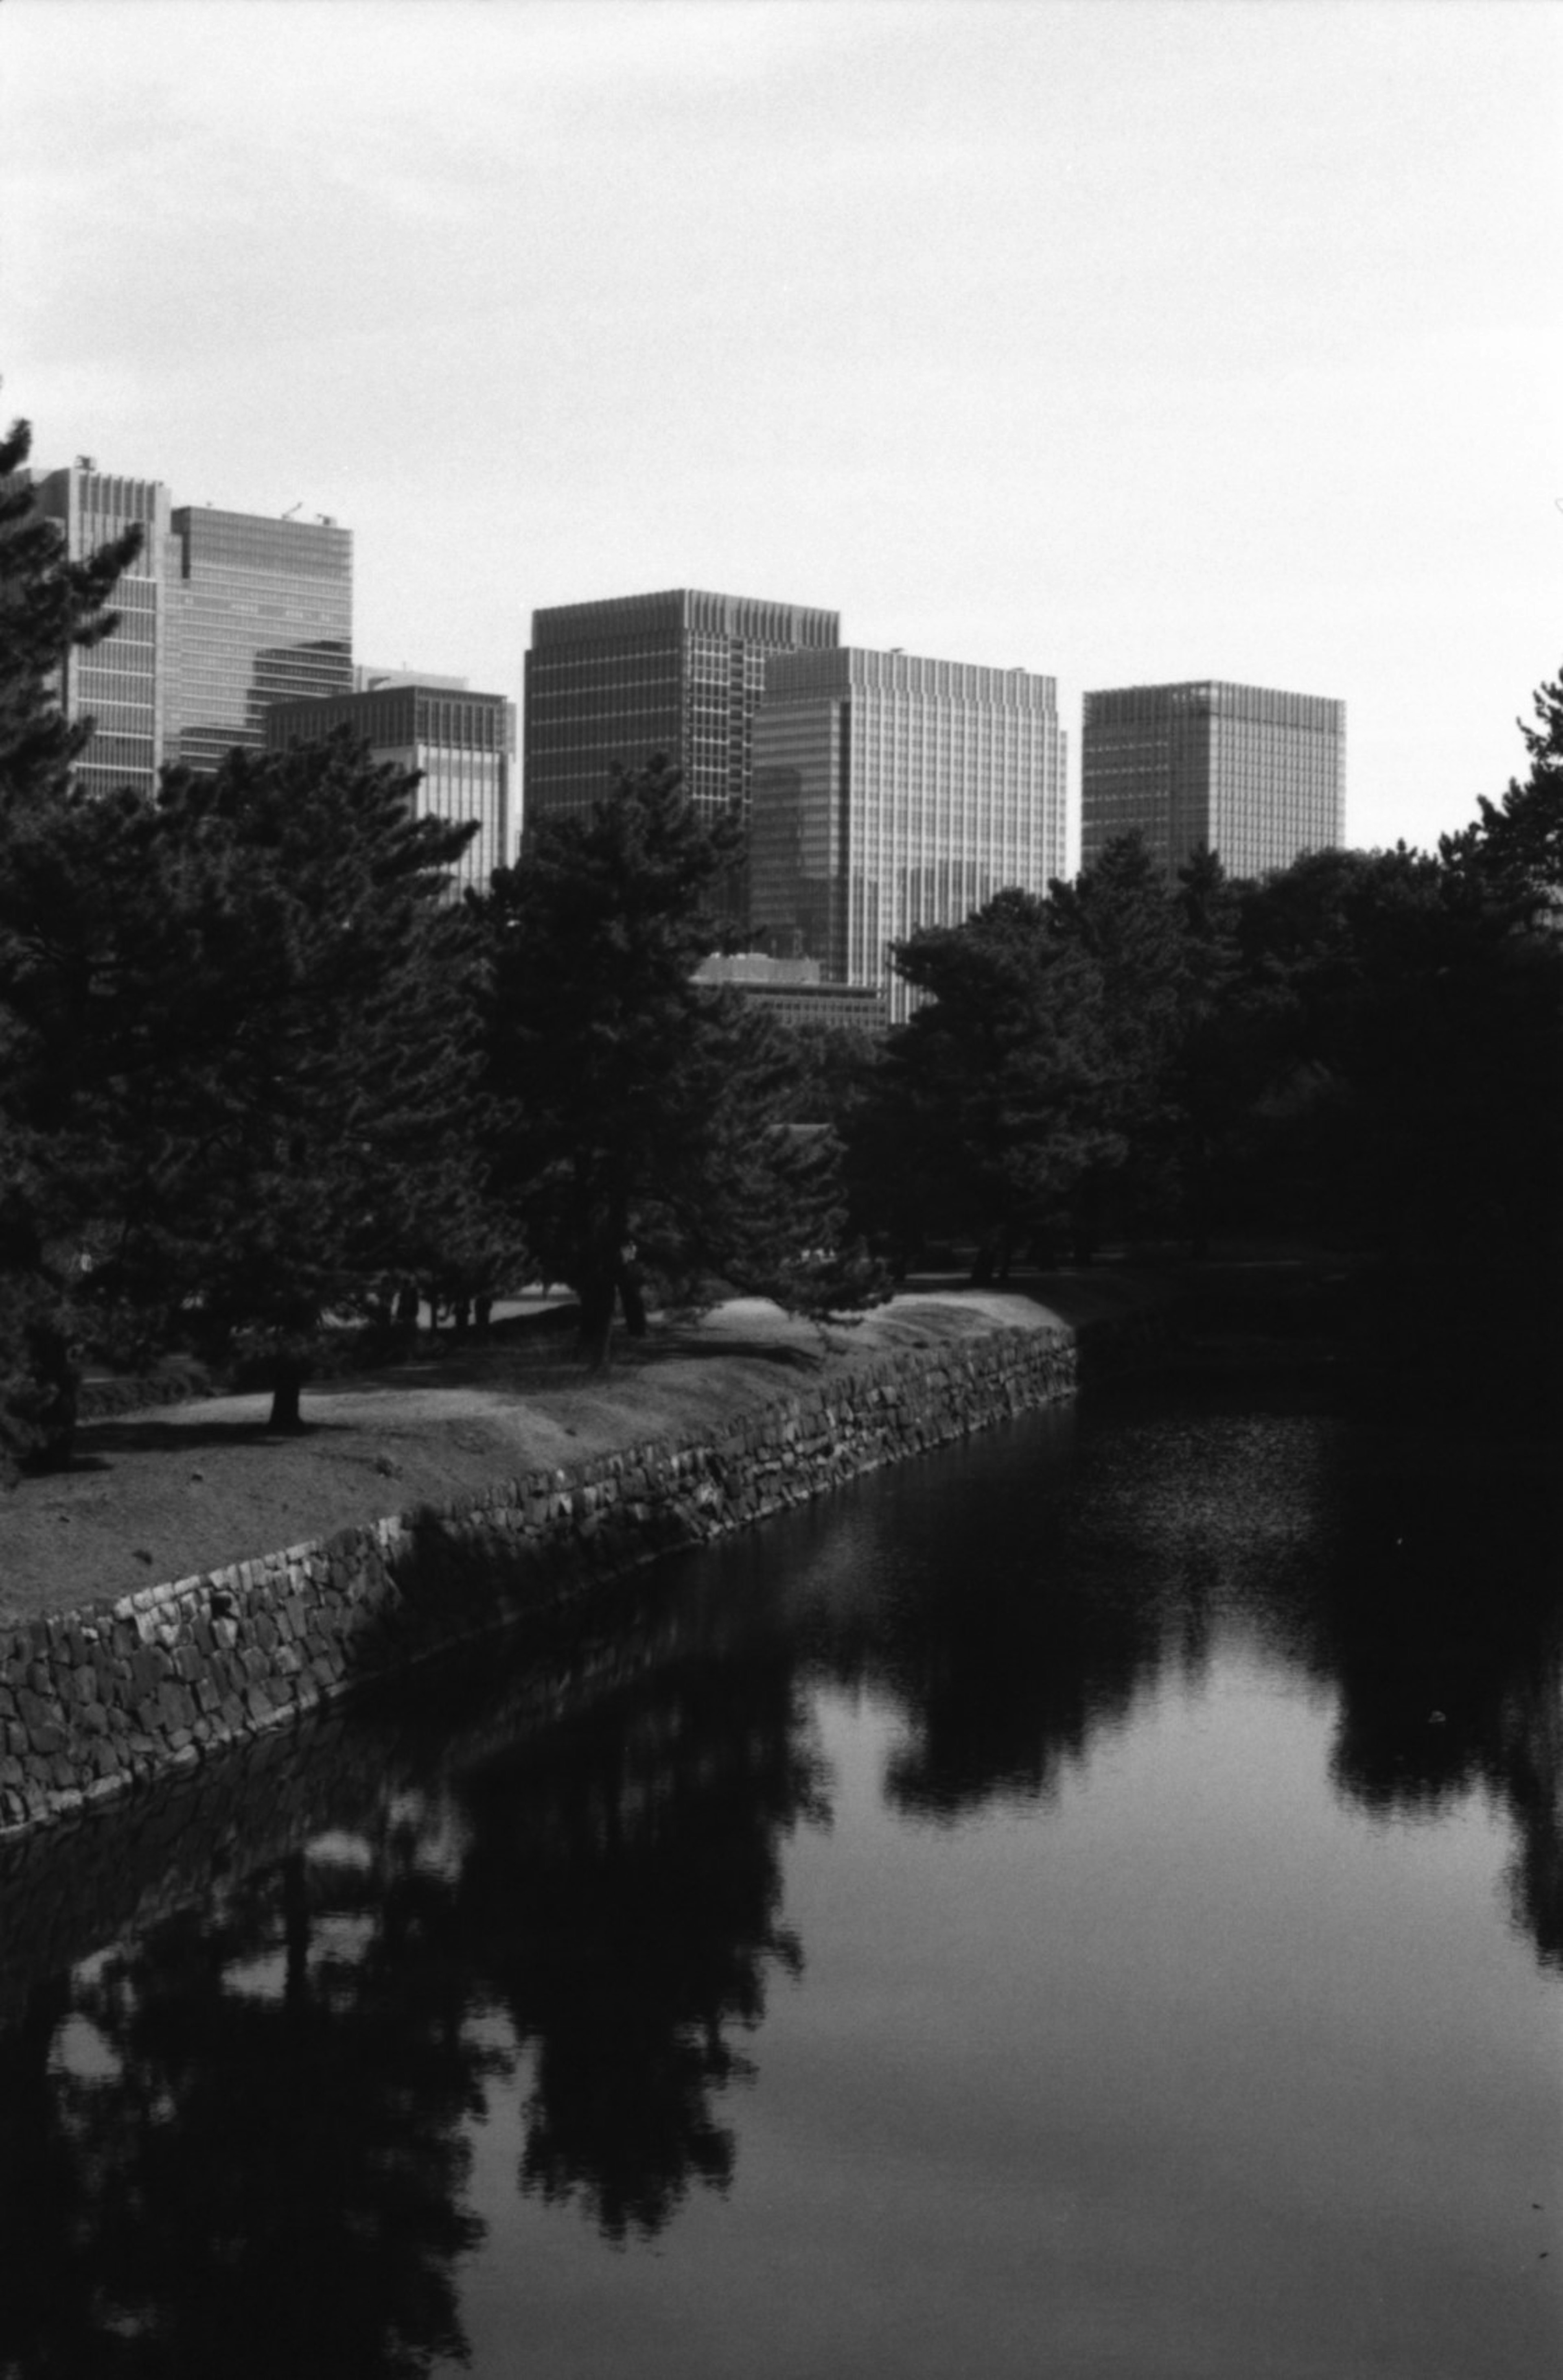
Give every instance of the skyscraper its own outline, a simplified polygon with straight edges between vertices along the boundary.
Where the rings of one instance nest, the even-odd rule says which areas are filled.
[[[79,780],[92,791],[129,784],[150,789],[164,760],[209,771],[233,746],[262,747],[265,709],[274,700],[346,690],[351,686],[351,533],[331,522],[308,523],[197,507],[174,508],[164,483],[101,472],[89,456],[35,478],[39,509],[60,525],[71,558],[82,558],[135,522],[143,528],[143,549],[116,583],[111,601],[120,623],[109,639],[65,657],[61,699],[68,718],[92,718],[95,731],[76,768]]]
[[[94,719],[94,734],[77,764],[76,776],[89,790],[100,792],[126,784],[151,791],[163,753],[166,618],[165,565],[170,525],[169,491],[161,482],[101,472],[86,455],[69,466],[36,476],[32,486],[40,511],[59,525],[69,558],[79,561],[135,524],[144,532],[141,551],[116,585],[112,601],[120,622],[113,636],[92,648],[71,648],[63,659],[60,704],[70,720]]]
[[[1030,674],[843,648],[776,656],[767,662],[764,700],[756,717],[751,843],[751,928],[776,952],[818,958],[825,979],[885,990],[892,1022],[908,1014],[911,995],[889,969],[888,946],[923,925],[957,924],[1007,886],[1041,892],[1065,865],[1065,740],[1057,720],[1055,680]]]
[[[685,787],[698,809],[710,814],[732,805],[748,814],[754,722],[768,654],[838,645],[838,614],[793,605],[684,589],[535,611],[525,676],[523,803],[526,820],[558,812],[584,813],[608,792],[615,762],[635,769],[660,751],[683,771]]]
[[[511,855],[511,761],[515,747],[514,705],[500,695],[470,692],[458,683],[426,683],[398,675],[392,681],[355,693],[275,704],[265,713],[267,747],[285,750],[290,744],[322,741],[343,724],[371,746],[374,759],[422,772],[416,800],[417,814],[452,820],[476,820],[479,829],[455,871],[458,883],[485,890],[495,868],[507,863]]]
[[[265,711],[273,702],[351,691],[352,533],[330,521],[306,523],[199,507],[175,510],[169,548],[164,757],[209,771],[232,747],[263,747]]]
[[[1344,836],[1345,705],[1329,698],[1209,681],[1087,692],[1084,698],[1082,759],[1082,863],[1088,867],[1107,843],[1132,829],[1169,877],[1202,845],[1218,854],[1231,876],[1252,877],[1286,866],[1304,852],[1337,845]]]

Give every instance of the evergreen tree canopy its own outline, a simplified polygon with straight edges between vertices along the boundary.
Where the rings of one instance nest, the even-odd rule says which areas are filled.
[[[1094,1001],[1103,1057],[1093,1093],[1094,1118],[1105,1137],[1103,1152],[1080,1171],[1069,1199],[1077,1252],[1088,1257],[1108,1228],[1171,1218],[1179,1204],[1175,1153],[1182,1120],[1176,1104],[1174,1078],[1187,1027],[1186,940],[1178,901],[1136,832],[1113,839],[1073,883],[1053,882],[1047,905],[1049,930],[1065,947],[1081,950],[1095,966]]]
[[[543,1273],[573,1287],[581,1301],[583,1339],[601,1360],[617,1296],[633,1330],[644,1327],[637,1276],[643,1266],[676,1293],[711,1274],[796,1310],[821,1312],[860,1304],[870,1284],[842,1260],[836,1148],[828,1134],[800,1129],[791,1113],[799,1066],[782,1032],[732,993],[697,985],[695,968],[725,938],[712,898],[740,844],[737,821],[702,822],[684,796],[678,773],[658,758],[641,771],[618,773],[613,793],[586,817],[541,820],[518,867],[496,872],[489,910],[493,934],[492,1083],[508,1112],[498,1165],[506,1191]]]
[[[1456,836],[1444,838],[1440,847],[1446,863],[1484,881],[1491,897],[1507,897],[1528,920],[1563,907],[1563,676],[1540,687],[1532,698],[1537,724],[1517,723],[1532,761],[1526,782],[1511,781],[1499,805],[1481,797],[1477,820]]]
[[[135,528],[86,561],[71,562],[58,528],[40,514],[24,469],[31,445],[29,425],[18,422],[0,441],[0,1478],[11,1476],[18,1462],[62,1451],[75,1415],[71,1345],[79,1208],[67,1179],[79,1152],[60,1146],[60,1104],[52,1075],[55,1053],[9,996],[34,964],[19,934],[34,921],[12,896],[13,856],[47,838],[55,814],[71,801],[69,770],[91,732],[87,723],[67,723],[58,703],[57,673],[70,647],[90,647],[112,633],[117,617],[106,607],[114,584],[140,548],[140,533]]]
[[[376,762],[347,734],[283,754],[231,753],[213,777],[169,775],[158,802],[176,963],[141,986],[137,1015],[153,1087],[153,1129],[137,1143],[138,1169],[112,1262],[128,1293],[143,1304],[162,1290],[191,1301],[199,1327],[216,1345],[252,1348],[274,1367],[275,1427],[296,1423],[298,1390],[323,1319],[379,1306],[434,1238],[450,1260],[481,1263],[495,1237],[478,1149],[480,938],[471,914],[450,899],[450,870],[474,829],[414,815],[415,778]]]
[[[1121,1157],[1122,1142],[1103,1115],[1102,1092],[1112,1059],[1102,1020],[1100,968],[1089,950],[1051,932],[1047,905],[1034,895],[1012,889],[1000,893],[961,926],[923,928],[893,950],[896,969],[923,998],[907,1023],[888,1036],[875,1085],[853,1128],[855,1169],[859,1181],[879,1184],[879,1198],[868,1202],[905,1262],[929,1230],[973,1235],[979,1244],[978,1278],[1002,1273],[1018,1241],[1049,1226],[1087,1167]]]
[[[273,1365],[278,1427],[297,1420],[298,1389],[324,1317],[359,1312],[418,1263],[433,1236],[450,1261],[480,1266],[495,1246],[473,1134],[482,1060],[476,993],[482,950],[475,922],[450,899],[450,870],[473,829],[415,817],[415,778],[374,764],[349,738],[285,755],[232,754],[213,778],[169,772],[159,793],[85,796],[69,775],[88,729],[62,722],[48,680],[73,619],[82,642],[107,632],[101,599],[134,546],[128,540],[80,566],[63,562],[56,535],[14,486],[0,492],[0,573],[5,617],[18,627],[0,667],[0,1394],[14,1459],[62,1447],[69,1429],[72,1340],[87,1332],[110,1352],[153,1352],[192,1330],[215,1350],[257,1353]]]

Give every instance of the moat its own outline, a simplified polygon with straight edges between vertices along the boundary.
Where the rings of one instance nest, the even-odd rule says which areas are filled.
[[[1127,1385],[852,1486],[714,1550],[668,1561],[622,1593],[595,1646],[506,1640],[474,1663],[409,1680],[394,1704],[333,1720],[185,1792],[162,1852],[145,1812],[32,1846],[0,1876],[0,2375],[676,2375],[1099,2378],[1540,2380],[1563,2346],[1563,1606],[1557,1488],[1505,1451],[1337,1412],[1310,1387]],[[159,1917],[128,1927],[111,1913],[135,1864],[168,1871]]]

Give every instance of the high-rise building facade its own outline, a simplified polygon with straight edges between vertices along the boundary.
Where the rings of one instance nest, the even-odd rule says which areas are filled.
[[[370,746],[374,759],[422,773],[415,803],[418,814],[456,821],[474,820],[479,830],[458,865],[456,882],[486,891],[493,870],[512,858],[511,771],[515,745],[515,706],[500,695],[477,693],[454,686],[397,679],[357,693],[273,705],[264,715],[268,747],[284,750],[291,744],[321,741],[344,725]]]
[[[134,525],[142,528],[141,551],[117,582],[111,601],[120,622],[113,636],[92,648],[71,648],[63,660],[60,705],[70,720],[93,719],[94,733],[77,765],[77,778],[88,789],[99,793],[126,784],[151,791],[163,753],[166,625],[166,552],[170,529],[170,498],[162,482],[102,472],[90,458],[81,457],[70,466],[38,475],[32,483],[39,510],[60,527],[70,559],[82,560]]]
[[[769,654],[837,646],[838,614],[794,605],[683,589],[552,608],[533,613],[531,647],[525,662],[523,805],[526,820],[558,812],[583,814],[608,793],[615,763],[636,769],[660,752],[683,771],[685,790],[706,814],[732,806],[748,814],[754,722]]]
[[[1020,670],[998,670],[849,648],[773,657],[755,724],[751,840],[751,929],[776,953],[817,958],[824,979],[884,991],[893,1022],[909,1014],[911,995],[889,967],[888,948],[921,926],[959,923],[1007,886],[1041,892],[1065,865],[1065,740],[1057,717],[1055,680]]]
[[[174,511],[168,562],[168,624],[164,732],[165,759],[208,771],[234,747],[263,747],[265,712],[275,702],[351,692],[352,533],[334,523],[270,518],[203,507],[183,507]]]
[[[233,746],[262,747],[265,709],[273,702],[351,688],[352,533],[329,521],[310,523],[198,507],[175,508],[164,483],[102,472],[89,457],[33,478],[39,509],[61,527],[71,559],[82,559],[135,522],[143,529],[142,550],[116,583],[110,601],[120,621],[110,638],[65,657],[61,692],[67,717],[92,719],[95,730],[77,766],[78,778],[90,791],[127,784],[151,789],[165,760],[210,771]]]
[[[1288,865],[1304,852],[1339,845],[1345,828],[1345,705],[1327,698],[1206,681],[1087,692],[1083,709],[1081,858],[1088,867],[1109,841],[1134,830],[1169,877],[1203,845],[1219,855],[1229,875],[1248,879]]]

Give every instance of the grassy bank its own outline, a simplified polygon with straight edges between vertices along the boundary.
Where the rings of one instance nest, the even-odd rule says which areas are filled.
[[[501,1478],[625,1447],[653,1434],[693,1432],[896,1350],[954,1342],[1002,1323],[1035,1326],[1092,1321],[1143,1303],[1154,1285],[1117,1277],[1038,1281],[1010,1294],[946,1286],[907,1293],[856,1324],[823,1334],[758,1301],[735,1301],[695,1324],[657,1323],[643,1342],[617,1342],[613,1369],[591,1376],[569,1347],[545,1338],[436,1350],[390,1369],[330,1379],[304,1397],[305,1432],[280,1439],[266,1432],[264,1394],[230,1395],[117,1414],[84,1425],[71,1470],[28,1479],[0,1501],[0,1620],[22,1619],[216,1567],[425,1503],[455,1500]]]

